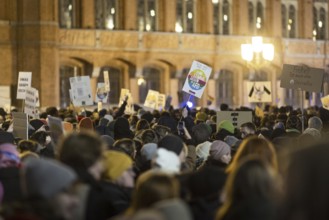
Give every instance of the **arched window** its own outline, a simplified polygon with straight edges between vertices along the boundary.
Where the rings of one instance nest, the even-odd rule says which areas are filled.
[[[324,8],[322,7],[321,6],[319,13],[319,19],[317,23],[318,31],[318,39],[321,39],[322,40],[326,38],[326,12]]]
[[[289,15],[288,26],[287,26],[289,33],[289,38],[295,38],[296,36],[296,10],[294,6],[292,5],[290,5],[289,8]]]
[[[248,14],[249,26],[249,30],[251,34],[254,34],[255,27],[254,24],[255,24],[254,17],[254,7],[252,2],[248,2]]]
[[[95,25],[97,29],[107,29],[111,30],[115,29],[119,29],[119,1],[117,0],[95,0]]]
[[[114,104],[118,104],[121,90],[123,82],[123,79],[120,77],[124,74],[122,74],[120,69],[108,66],[106,66],[101,68],[100,73],[97,80],[98,83],[104,83],[104,71],[108,71],[109,75],[110,84],[109,103]]]
[[[62,65],[64,66],[60,66],[60,90],[60,105],[63,109],[64,108],[70,105],[70,93],[69,95],[70,85],[69,78],[72,77],[81,75],[81,69],[75,66],[70,66]]]
[[[154,90],[161,92],[160,89],[160,83],[161,73],[162,73],[161,69],[156,68],[152,67],[144,67],[143,69],[143,73],[144,83],[139,86],[139,101],[140,103],[144,103],[149,89]]]
[[[176,20],[175,31],[180,33],[182,32],[191,33],[195,32],[195,17],[196,15],[194,7],[195,7],[194,0],[177,0],[176,3]]]
[[[230,34],[230,30],[229,26],[230,22],[230,6],[228,0],[224,0],[223,2],[222,11],[223,16],[222,21],[223,30],[223,34],[226,35]]]
[[[316,7],[313,7],[313,40],[318,39],[318,31],[317,24],[318,18],[317,20],[318,15]]]
[[[137,9],[137,26],[139,31],[156,31],[157,29],[157,19],[158,15],[157,4],[157,0],[138,0]]]
[[[79,11],[78,10],[78,3],[74,0],[59,0],[59,24],[60,28],[69,28],[67,29],[73,28],[77,28],[78,26],[78,21],[77,19]]]
[[[257,3],[256,14],[256,28],[257,34],[262,34],[263,29],[264,25],[264,11],[262,3],[258,1]]]
[[[289,23],[288,25],[287,16],[287,10],[285,5],[283,3],[281,6],[282,26],[282,37],[287,37],[287,30]]]
[[[223,103],[225,103],[232,107],[233,103],[233,72],[232,72],[228,70],[224,69],[220,71],[218,79],[216,81],[216,92],[217,90],[216,98],[216,102],[217,106],[218,106]]]
[[[219,4],[220,5],[218,1],[213,1],[213,20],[214,30],[214,34],[220,34],[220,8]]]

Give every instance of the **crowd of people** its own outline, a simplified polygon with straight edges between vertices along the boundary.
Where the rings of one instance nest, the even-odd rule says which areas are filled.
[[[125,100],[120,107],[90,111],[84,110],[80,112],[71,108],[61,109],[50,107],[40,114],[40,119],[30,119],[27,140],[14,136],[12,115],[0,107],[0,219],[9,220],[104,220],[108,219],[123,220],[290,220],[315,220],[329,219],[327,208],[329,204],[329,176],[326,171],[329,167],[329,142],[327,138],[329,130],[329,111],[323,108],[311,107],[303,112],[289,107],[264,106],[261,112],[245,107],[233,110],[252,112],[253,120],[235,127],[231,121],[217,118],[216,111],[207,108],[191,109],[187,107],[162,111],[148,111],[135,105],[136,114],[124,114],[127,103]],[[62,120],[63,131],[61,135],[55,135],[47,120],[48,115]],[[227,104],[221,104],[220,111],[232,110]]]

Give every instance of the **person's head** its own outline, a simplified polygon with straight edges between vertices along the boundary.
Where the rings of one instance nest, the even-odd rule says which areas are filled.
[[[125,187],[130,187],[130,188],[134,187],[134,182],[135,174],[132,168],[133,164],[133,162],[131,158],[127,155],[125,153],[112,150],[109,150],[104,153],[104,171],[102,175],[102,178],[106,180],[110,181],[118,185]]]
[[[173,135],[167,135],[158,142],[158,148],[163,148],[167,150],[176,153],[179,158],[181,162],[185,162],[186,152],[186,147],[182,139],[177,136]]]
[[[0,168],[12,167],[12,166],[16,167],[19,166],[20,162],[20,159],[19,154],[15,145],[8,143],[4,144],[1,144],[0,147]]]
[[[149,129],[150,127],[149,122],[145,119],[140,119],[137,123],[136,127],[136,131],[140,131],[142,130]]]
[[[17,146],[19,153],[22,153],[28,151],[33,152],[37,152],[38,148],[38,143],[34,141],[30,140],[21,140],[20,142],[19,140],[18,147]]]
[[[114,141],[113,148],[111,149],[122,152],[126,154],[133,159],[135,158],[136,154],[136,149],[135,142],[132,140],[128,138],[123,138],[119,140],[118,139],[115,143]]]
[[[92,175],[95,179],[99,179],[103,168],[102,165],[102,155],[105,148],[102,141],[99,136],[95,133],[86,131],[83,131],[79,133],[72,133],[65,137],[59,147],[59,160],[65,164],[73,168],[78,174],[81,172],[87,172]]]
[[[55,215],[66,220],[73,218],[74,209],[77,207],[78,201],[77,197],[74,194],[74,185],[76,181],[77,177],[73,170],[67,166],[58,162],[58,161],[46,159],[31,159],[24,165],[22,169],[23,183],[23,189],[27,197],[27,198],[40,201],[44,201],[45,203],[49,203],[52,208]]]
[[[222,141],[218,140],[216,140],[211,144],[209,153],[209,157],[214,160],[218,161],[225,164],[229,164],[229,163],[231,160],[231,151],[230,146],[226,143]]]
[[[49,133],[45,131],[38,131],[34,133],[33,133],[31,137],[30,136],[30,140],[38,142],[42,147],[45,146],[51,142],[51,138]]]
[[[149,171],[142,174],[138,179],[132,201],[132,209],[134,213],[142,209],[147,208],[153,205],[157,202],[164,200],[175,198],[179,197],[179,185],[177,180],[173,177],[169,175],[152,171]]]
[[[231,164],[227,167],[227,172],[231,172],[235,170],[241,160],[248,156],[255,155],[261,157],[271,165],[273,169],[277,171],[278,167],[277,162],[277,158],[276,153],[274,147],[270,142],[265,139],[256,137],[257,136],[252,136],[243,140],[238,149],[237,152],[234,157]]]
[[[267,202],[271,204],[275,204],[275,199],[278,191],[275,173],[272,169],[272,166],[260,157],[254,156],[246,157],[240,161],[235,170],[231,173],[229,175],[224,188],[223,194],[224,198],[223,205],[219,210],[217,214],[217,219],[224,219],[225,215],[231,210],[243,202],[256,201],[252,199],[256,199],[262,202]]]
[[[151,129],[147,129],[143,131],[142,135],[141,140],[143,144],[152,143],[158,143],[158,137],[155,131]]]
[[[152,169],[159,170],[160,170],[163,172],[171,174],[179,173],[181,168],[181,161],[177,154],[172,151],[168,150],[164,148],[158,148],[154,157],[153,158],[151,163]]]
[[[197,145],[209,140],[210,136],[212,132],[211,131],[211,127],[208,125],[204,123],[200,123],[196,125],[192,128],[192,132],[191,134],[193,138]]]
[[[256,132],[256,126],[251,122],[245,122],[247,123],[243,123],[240,127],[241,138],[243,139],[251,135],[254,135]]]
[[[318,130],[321,131],[323,126],[322,120],[318,117],[316,116],[312,116],[314,117],[309,118],[308,123],[308,128],[313,128]]]

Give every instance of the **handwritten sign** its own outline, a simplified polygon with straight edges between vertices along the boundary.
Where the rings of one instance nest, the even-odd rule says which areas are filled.
[[[32,72],[19,72],[19,74],[17,86],[17,94],[16,98],[19,99],[25,99],[26,91],[24,90],[28,87],[31,87],[32,76]]]
[[[89,76],[79,76],[77,77],[70,77],[71,94],[72,98],[72,103],[73,101],[74,106],[84,106],[93,105],[92,92],[91,94],[90,80]]]
[[[305,66],[301,66],[284,64],[283,67],[280,87],[290,89],[300,89],[304,91],[315,92],[321,92],[322,90],[323,79],[324,73],[324,69],[312,68]]]
[[[247,82],[248,100],[248,102],[260,102],[258,103],[272,102],[271,86],[271,82],[269,81],[260,81],[256,82]]]
[[[157,109],[161,111],[164,110],[166,102],[166,95],[164,94],[159,94],[158,96]]]
[[[38,114],[37,103],[38,102],[37,97],[37,90],[35,88],[29,87],[27,88],[26,89],[26,94],[24,108],[24,112],[30,116],[34,118],[38,118]]]
[[[145,101],[144,106],[149,108],[156,109],[158,105],[158,100],[159,92],[157,91],[152,90],[148,90],[148,93]]]
[[[226,120],[231,121],[234,127],[238,128],[244,123],[248,122],[252,122],[252,112],[250,111],[220,111],[218,112],[217,113],[217,128],[221,121]]]
[[[13,134],[16,138],[17,137],[27,140],[28,138],[28,116],[26,113],[18,112],[12,112],[13,118]]]
[[[204,64],[197,61],[193,61],[192,65],[188,74],[182,90],[189,94],[199,98],[201,98],[207,83],[212,70],[212,68]]]

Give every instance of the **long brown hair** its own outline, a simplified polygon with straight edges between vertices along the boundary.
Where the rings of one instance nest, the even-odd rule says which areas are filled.
[[[240,146],[231,163],[226,170],[226,172],[230,173],[231,172],[235,169],[240,161],[247,156],[252,155],[257,155],[261,158],[262,158],[270,164],[275,171],[278,171],[277,157],[274,146],[273,146],[271,142],[270,142],[265,139],[259,138],[256,136],[252,136],[243,140]]]

